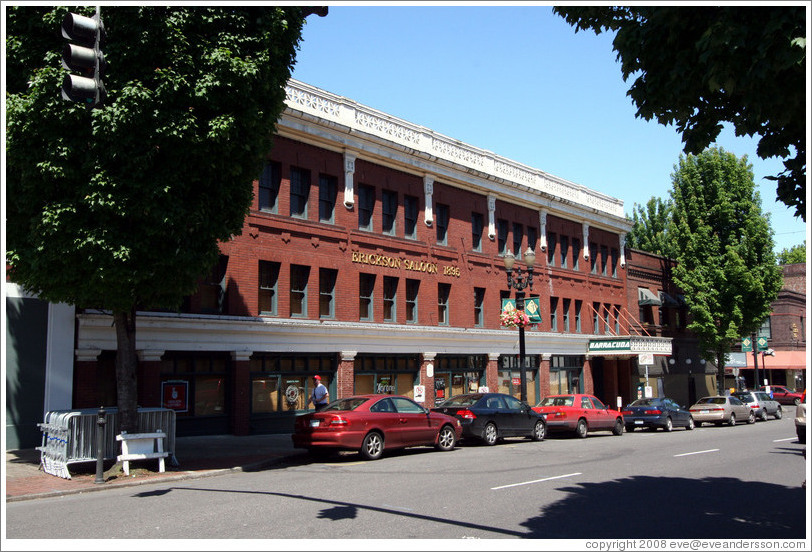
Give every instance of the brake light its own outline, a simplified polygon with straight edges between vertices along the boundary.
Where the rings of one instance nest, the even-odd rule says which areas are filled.
[[[750,408],[754,409],[758,409],[760,407],[756,404],[752,404],[751,403]]]
[[[557,411],[553,413],[553,417],[556,418],[565,418],[567,417],[567,413],[562,411]]]
[[[471,411],[467,409],[462,409],[464,410],[460,410],[456,413],[459,417],[472,420],[476,418],[476,415]]]
[[[661,410],[655,409],[653,410],[648,410],[644,411],[644,414],[649,415],[659,415],[663,412]]]
[[[350,423],[347,419],[339,415],[331,415],[330,417],[324,418],[321,424],[320,423],[321,427],[330,429],[341,428],[345,427]]]
[[[633,414],[633,412],[629,410],[626,410],[621,412],[621,415],[626,416],[634,415]]]

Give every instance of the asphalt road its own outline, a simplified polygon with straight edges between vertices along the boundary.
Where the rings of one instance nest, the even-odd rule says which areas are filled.
[[[643,539],[648,538],[803,539],[806,535],[804,446],[797,442],[791,415],[783,419],[731,427],[705,427],[691,431],[676,428],[672,433],[640,431],[613,437],[609,432],[592,434],[585,439],[550,436],[542,442],[511,440],[493,447],[465,444],[446,454],[422,447],[388,454],[378,461],[366,462],[353,453],[326,460],[308,460],[259,472],[245,472],[208,478],[6,504],[7,539],[405,539]]]

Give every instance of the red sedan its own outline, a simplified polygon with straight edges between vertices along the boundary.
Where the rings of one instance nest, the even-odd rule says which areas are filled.
[[[603,430],[610,430],[615,435],[622,435],[624,427],[623,417],[619,411],[612,410],[595,396],[584,394],[571,394],[567,395],[547,396],[532,409],[537,412],[542,413],[546,418],[548,431],[566,431],[573,432],[579,437],[584,439],[590,431]]]
[[[442,451],[452,450],[461,436],[463,428],[457,418],[430,411],[406,397],[381,394],[377,395],[361,395],[336,400],[320,411],[297,417],[292,438],[294,448],[306,448],[312,453],[337,450],[358,450],[363,457],[370,460],[378,459],[386,450],[416,446],[432,446]]]

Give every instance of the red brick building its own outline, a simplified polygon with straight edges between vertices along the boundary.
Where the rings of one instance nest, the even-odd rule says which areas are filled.
[[[541,322],[525,329],[527,398],[533,405],[546,394],[579,391],[593,393],[613,407],[632,398],[637,385],[637,353],[671,354],[671,340],[662,332],[639,332],[637,295],[629,293],[624,243],[629,226],[621,201],[294,80],[288,84],[287,109],[279,121],[275,142],[255,186],[254,201],[240,235],[221,245],[221,261],[180,313],[138,312],[139,400],[142,406],[172,405],[178,412],[178,434],[283,431],[291,427],[293,416],[307,410],[313,375],[320,374],[334,399],[355,393],[386,392],[415,397],[429,407],[451,395],[485,387],[519,396],[518,330],[499,326],[502,300],[513,296],[506,283],[505,253],[516,253],[517,265],[527,270],[524,254],[529,247],[536,253],[532,289],[525,290],[540,308]],[[73,404],[76,408],[114,404],[113,365],[116,338],[107,313],[85,311],[78,314]]]

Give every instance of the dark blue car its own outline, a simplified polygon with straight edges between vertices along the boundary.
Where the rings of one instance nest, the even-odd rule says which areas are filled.
[[[689,411],[679,405],[674,401],[668,398],[643,398],[632,402],[622,410],[626,431],[630,432],[637,428],[647,428],[655,432],[658,427],[668,432],[675,427],[683,427],[691,431],[694,427],[694,421]]]
[[[507,437],[527,437],[535,441],[543,440],[546,433],[546,421],[542,415],[532,410],[529,405],[509,395],[500,393],[469,393],[452,397],[431,410],[454,417],[460,420],[463,430],[463,438],[474,438],[492,446],[500,439]]]

